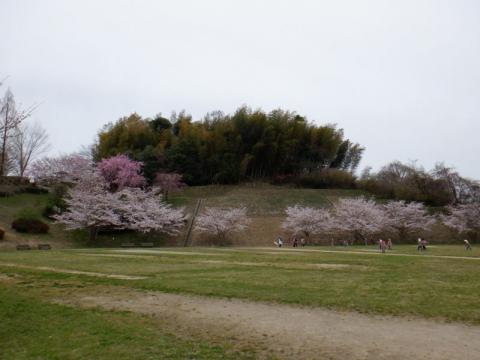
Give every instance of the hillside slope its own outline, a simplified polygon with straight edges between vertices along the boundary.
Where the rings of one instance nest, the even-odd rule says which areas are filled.
[[[206,186],[190,187],[170,197],[169,201],[176,206],[183,206],[187,212],[191,214],[198,200],[202,198],[202,207],[219,207],[246,206],[252,221],[250,228],[245,232],[232,237],[235,245],[260,245],[271,244],[276,237],[282,234],[281,223],[284,217],[283,213],[287,206],[298,204],[309,206],[327,206],[339,197],[358,196],[360,192],[348,190],[312,189],[303,189],[269,185],[264,183],[252,183],[232,186]],[[51,229],[49,234],[39,235],[20,234],[10,229],[10,225],[21,209],[32,208],[41,213],[47,201],[47,195],[22,194],[6,198],[0,198],[0,226],[6,230],[6,238],[0,242],[0,249],[13,248],[19,243],[29,243],[33,245],[43,242],[50,243],[56,247],[103,246],[118,246],[121,242],[130,241],[152,241],[159,244],[183,245],[184,233],[174,238],[170,238],[163,236],[143,236],[129,232],[106,234],[100,235],[97,244],[87,244],[87,234],[81,231],[71,232],[64,231],[60,225],[50,224]],[[204,244],[208,243],[207,239],[194,231],[193,236],[193,244]]]

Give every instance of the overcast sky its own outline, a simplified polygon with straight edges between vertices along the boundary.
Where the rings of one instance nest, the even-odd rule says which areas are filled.
[[[335,123],[344,130],[347,137],[366,146],[361,168],[370,165],[375,169],[392,160],[414,161],[430,169],[439,160],[455,166],[465,175],[480,179],[480,1],[449,0],[307,1],[252,0],[186,1],[45,1],[0,0],[0,79],[9,76],[0,92],[9,86],[22,104],[42,103],[33,117],[49,131],[53,153],[76,151],[83,144],[91,144],[102,125],[134,112],[149,118],[160,112],[167,116],[174,110],[185,109],[197,119],[209,111],[218,110],[230,113],[243,104],[269,111],[279,107],[295,111],[318,123]]]

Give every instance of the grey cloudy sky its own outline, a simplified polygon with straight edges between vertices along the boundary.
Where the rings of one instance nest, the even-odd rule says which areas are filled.
[[[335,123],[345,129],[346,136],[367,147],[361,167],[371,165],[376,168],[392,160],[416,160],[428,168],[439,160],[455,166],[465,175],[480,179],[480,142],[480,0],[319,1],[240,0],[166,1],[46,1],[0,0],[0,79],[9,76],[6,83],[23,104],[42,103],[34,117],[49,130],[54,153],[76,151],[81,144],[89,144],[103,124],[134,112],[147,116],[184,109],[198,119],[211,109],[231,112],[243,104],[269,111],[279,107],[296,111],[319,123]]]

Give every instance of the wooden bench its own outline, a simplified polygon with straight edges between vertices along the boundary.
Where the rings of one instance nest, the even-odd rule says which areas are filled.
[[[128,248],[135,247],[135,244],[133,243],[122,243],[120,246],[123,248]]]
[[[143,242],[139,244],[141,245],[139,246],[144,247],[154,247],[154,243],[148,242]]]
[[[39,244],[38,246],[38,250],[51,250],[51,248],[50,244]]]
[[[26,244],[20,244],[16,246],[16,250],[30,250],[33,249],[29,246],[31,245]]]

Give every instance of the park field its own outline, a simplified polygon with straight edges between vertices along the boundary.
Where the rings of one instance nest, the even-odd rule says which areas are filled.
[[[352,315],[357,325],[363,321],[384,321],[384,326],[400,326],[404,320],[407,327],[426,322],[425,328],[456,326],[452,333],[478,334],[480,322],[480,254],[476,248],[468,252],[459,246],[432,246],[420,255],[412,245],[401,245],[386,254],[380,254],[375,247],[314,247],[298,248],[248,247],[216,248],[208,247],[137,249],[87,249],[40,251],[8,251],[0,253],[0,346],[4,359],[71,359],[94,358],[108,359],[141,358],[195,359],[232,358],[291,358],[292,353],[276,351],[283,348],[268,340],[269,332],[283,324],[272,322],[271,328],[262,328],[259,337],[240,332],[240,327],[275,310],[281,314],[305,311],[327,311],[324,315],[314,313],[307,317],[341,315],[344,322]],[[464,348],[460,351],[452,346],[453,356],[470,356],[475,349]],[[243,315],[234,325],[228,324],[228,317]],[[347,355],[331,350],[331,358],[342,358]],[[270,323],[259,321],[255,326]],[[369,330],[378,327],[369,324]],[[404,329],[399,334],[410,333]]]

